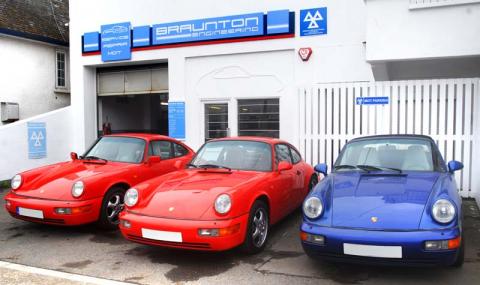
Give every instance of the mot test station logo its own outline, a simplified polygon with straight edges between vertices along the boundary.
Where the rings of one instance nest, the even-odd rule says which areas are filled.
[[[308,61],[313,52],[311,48],[309,47],[305,48],[300,48],[298,52],[299,55],[303,62],[304,61]]]
[[[327,34],[327,10],[326,6],[321,8],[317,8],[302,10],[300,12],[300,36],[310,36]]]

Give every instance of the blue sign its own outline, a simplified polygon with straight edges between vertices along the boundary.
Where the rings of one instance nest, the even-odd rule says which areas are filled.
[[[27,122],[28,136],[28,143],[29,159],[35,159],[42,158],[46,157],[46,152],[47,154],[46,147],[47,139],[46,128],[46,124],[43,122]]]
[[[85,33],[83,37],[83,52],[89,52],[98,51],[100,50],[100,46],[99,33],[97,32],[92,32],[88,33]]]
[[[356,100],[356,104],[359,105],[382,105],[389,104],[389,97],[357,97]]]
[[[327,10],[326,6],[321,8],[318,8],[302,10],[300,12],[300,36],[310,36],[327,34]]]
[[[156,45],[176,43],[200,41],[242,37],[264,35],[264,13],[253,13],[247,14],[212,18],[195,20],[161,24],[154,25],[152,28],[152,43]]]
[[[267,34],[271,34],[288,33],[290,30],[290,17],[289,10],[280,10],[278,11],[269,11],[267,14]]]
[[[108,61],[127,60],[131,59],[131,37],[130,22],[124,22],[126,23],[121,23],[105,25],[101,25],[101,51],[102,61]]]
[[[185,139],[186,135],[185,134],[185,102],[169,102],[168,109],[168,120],[169,136],[178,139]]]
[[[140,27],[134,27],[133,30],[133,47],[137,47],[148,46],[151,44],[150,35],[150,26],[142,26]]]

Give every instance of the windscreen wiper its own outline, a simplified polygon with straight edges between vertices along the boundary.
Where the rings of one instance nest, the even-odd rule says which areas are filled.
[[[189,163],[185,166],[190,167],[197,168],[198,166],[194,164],[190,163]]]
[[[109,161],[103,158],[100,158],[96,156],[86,156],[81,159],[83,159],[89,161],[94,160],[98,160],[102,161],[106,163]]]
[[[368,173],[368,170],[366,170],[354,165],[338,165],[334,166],[335,171],[336,170],[341,169],[359,169],[363,171],[367,171]]]
[[[220,168],[225,169],[229,171],[231,171],[231,168],[225,166],[212,164],[201,164],[203,165],[199,165],[195,167],[207,169],[208,168]]]
[[[388,170],[395,171],[401,173],[402,173],[402,170],[397,168],[383,167],[379,166],[365,165],[357,165],[357,167],[365,170],[369,172],[372,171],[377,171]]]

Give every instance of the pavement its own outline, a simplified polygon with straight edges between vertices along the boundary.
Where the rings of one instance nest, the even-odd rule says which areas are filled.
[[[266,250],[258,255],[248,256],[234,250],[221,253],[208,253],[166,249],[136,244],[124,240],[118,231],[103,231],[92,225],[77,227],[64,227],[40,225],[22,221],[11,218],[4,209],[3,197],[7,190],[0,190],[0,280],[0,284],[101,284],[105,279],[138,284],[277,284],[399,284],[480,284],[480,212],[473,200],[464,200],[464,224],[467,244],[465,265],[461,268],[407,268],[366,266],[330,263],[311,260],[303,252],[299,241],[298,230],[301,218],[301,211],[297,211],[272,228]],[[66,274],[46,274],[32,269],[45,269],[49,272]],[[12,268],[12,266],[2,266],[1,262],[17,265],[22,268]],[[90,278],[101,278],[99,283],[94,279]],[[87,279],[76,278],[84,275]],[[22,265],[26,265],[26,271]]]

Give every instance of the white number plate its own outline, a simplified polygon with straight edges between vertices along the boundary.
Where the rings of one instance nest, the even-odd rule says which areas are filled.
[[[42,219],[44,218],[43,211],[39,210],[35,210],[26,208],[18,207],[17,210],[17,214],[23,216],[24,216],[35,218]]]
[[[182,233],[178,232],[159,231],[155,230],[148,229],[142,228],[142,237],[156,240],[174,242],[182,242]]]
[[[382,246],[370,245],[354,244],[344,243],[344,254],[350,255],[370,257],[391,258],[402,258],[402,246]]]

